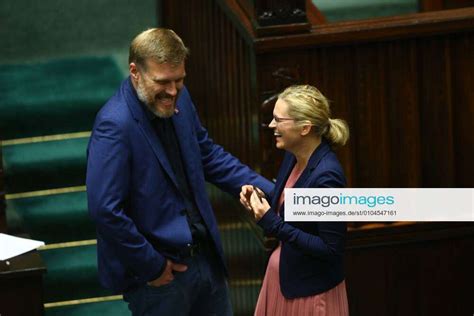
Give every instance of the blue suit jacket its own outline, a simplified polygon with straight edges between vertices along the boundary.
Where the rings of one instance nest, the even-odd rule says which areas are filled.
[[[271,202],[272,208],[262,217],[258,223],[268,235],[274,236],[283,242],[280,257],[280,285],[283,295],[287,298],[293,298],[309,296],[324,292],[334,287],[344,279],[343,262],[343,256],[345,244],[346,228],[346,223],[340,222],[298,222],[284,223],[284,205],[280,210],[280,216],[276,212],[280,196],[296,160],[292,154],[286,153],[280,169],[275,186],[275,191]],[[324,139],[320,146],[314,151],[306,167],[295,184],[293,188],[340,188],[346,185],[345,177],[341,166],[327,142]]]
[[[192,238],[187,221],[184,202],[178,188],[176,179],[164,150],[129,79],[126,79],[116,93],[104,106],[97,115],[88,148],[87,181],[87,190],[89,211],[97,226],[97,238],[99,275],[102,285],[118,292],[154,279],[160,275],[167,258],[175,259],[172,254],[192,243]],[[224,265],[222,246],[216,222],[206,190],[205,181],[209,181],[224,190],[237,196],[243,184],[252,183],[269,192],[273,189],[273,184],[255,173],[217,145],[209,138],[206,129],[202,127],[187,89],[182,88],[177,103],[178,112],[172,117],[188,179],[198,208],[209,231]]]

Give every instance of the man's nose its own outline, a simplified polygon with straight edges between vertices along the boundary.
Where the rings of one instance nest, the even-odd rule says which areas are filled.
[[[171,82],[167,85],[166,89],[166,93],[172,96],[176,96],[177,92],[177,86],[175,82]]]

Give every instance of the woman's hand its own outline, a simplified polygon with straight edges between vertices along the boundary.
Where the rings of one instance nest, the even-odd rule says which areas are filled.
[[[252,192],[250,196],[250,199],[249,203],[254,216],[257,221],[261,219],[266,213],[270,208],[270,206],[267,200],[265,199],[264,194],[260,189],[256,188]]]

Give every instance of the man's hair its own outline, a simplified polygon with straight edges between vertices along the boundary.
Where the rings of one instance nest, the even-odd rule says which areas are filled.
[[[189,49],[184,44],[181,38],[172,30],[163,28],[153,28],[145,31],[136,36],[131,43],[129,53],[129,63],[135,63],[136,65],[146,69],[146,61],[150,59],[160,64],[165,63],[169,63],[173,65],[178,65],[184,62],[189,53]]]

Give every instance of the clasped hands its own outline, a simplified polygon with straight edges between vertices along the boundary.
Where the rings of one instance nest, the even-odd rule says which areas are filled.
[[[254,217],[256,221],[260,220],[270,208],[268,201],[266,200],[264,192],[258,188],[254,186],[250,185],[245,185],[241,187],[240,202],[245,208],[251,212]]]

